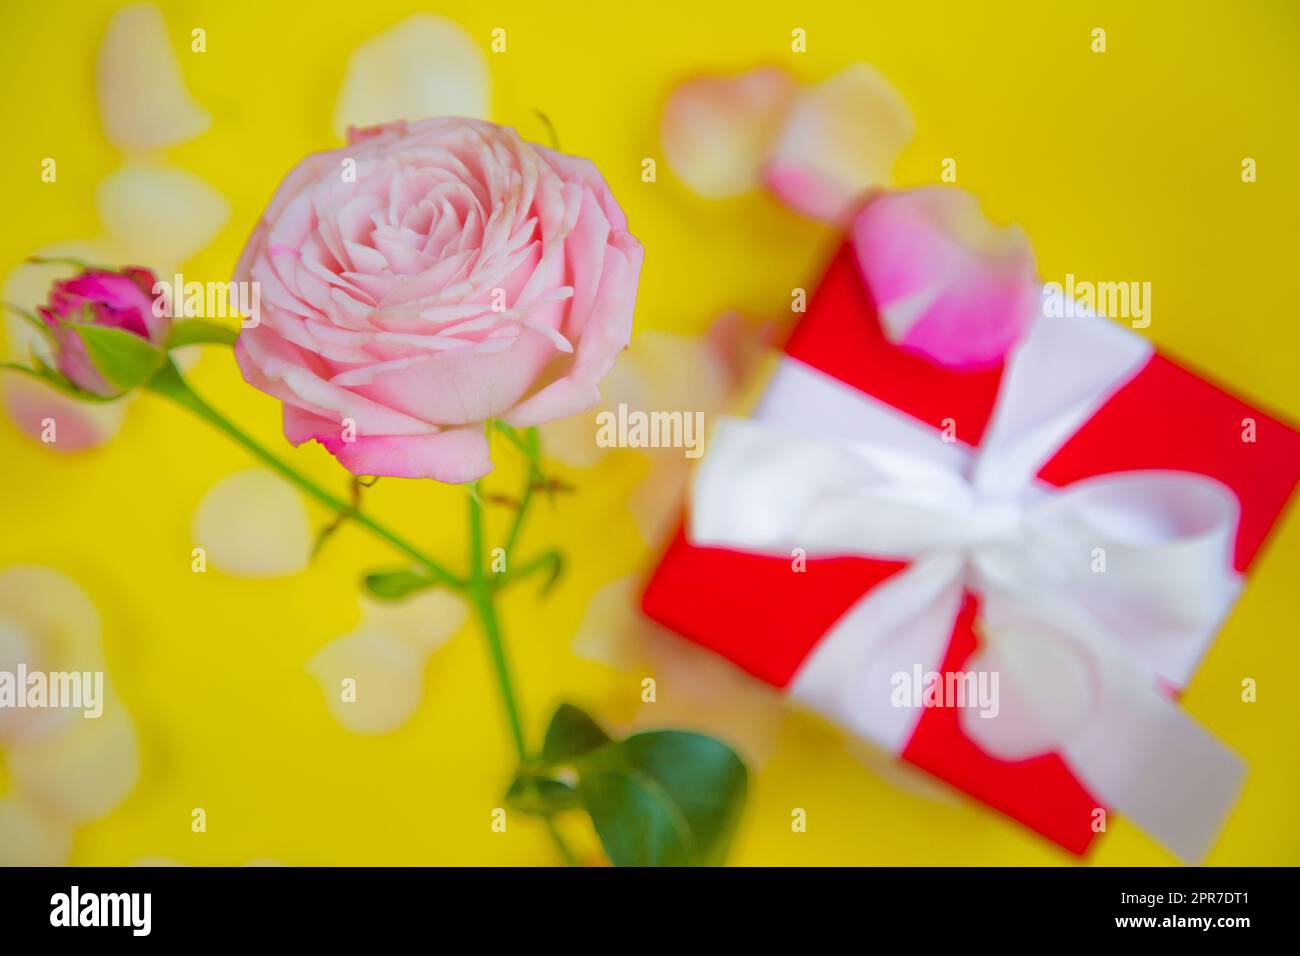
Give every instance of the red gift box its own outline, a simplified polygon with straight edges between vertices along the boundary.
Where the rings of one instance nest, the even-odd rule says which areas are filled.
[[[1189,472],[1215,479],[1234,493],[1240,506],[1231,561],[1237,572],[1246,573],[1300,478],[1300,433],[1155,352],[1143,353],[1141,360],[1037,470],[1036,482],[1055,489],[1109,473],[1148,470]],[[644,592],[643,609],[652,618],[720,654],[767,683],[786,689],[827,634],[865,594],[901,571],[907,562],[856,555],[807,558],[806,573],[792,575],[790,557],[693,544],[684,531],[672,542]],[[972,449],[980,448],[994,412],[1007,364],[971,372],[944,367],[887,341],[850,244],[837,253],[785,349],[783,364],[802,374],[810,370],[937,433],[957,423],[958,438]],[[1080,855],[1094,840],[1095,809],[1103,805],[1057,752],[1013,760],[992,756],[969,738],[955,708],[925,708],[897,749],[901,756]],[[963,670],[976,650],[979,598],[965,594],[940,669],[945,675]],[[1188,677],[1205,648],[1200,646],[1184,668]],[[1254,442],[1242,441],[1247,419],[1253,420]]]

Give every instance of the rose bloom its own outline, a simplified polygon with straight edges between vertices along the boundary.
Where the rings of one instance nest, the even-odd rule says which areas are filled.
[[[598,385],[629,340],[643,247],[627,232],[626,218],[592,163],[525,142],[512,130],[474,119],[444,118],[351,131],[348,147],[306,157],[283,181],[240,257],[235,279],[261,283],[259,323],[240,332],[235,354],[246,381],[284,402],[284,431],[290,443],[318,440],[352,473],[470,482],[491,470],[484,422],[495,417],[522,428],[578,413],[599,403]]]
[[[108,383],[91,362],[82,339],[67,323],[80,323],[120,329],[146,339],[161,348],[170,332],[171,320],[164,309],[155,314],[153,290],[156,280],[152,272],[140,267],[125,267],[118,272],[89,268],[71,278],[55,282],[50,291],[48,302],[38,308],[38,313],[50,329],[56,343],[55,361],[59,371],[81,389],[106,397],[117,395],[119,390]]]

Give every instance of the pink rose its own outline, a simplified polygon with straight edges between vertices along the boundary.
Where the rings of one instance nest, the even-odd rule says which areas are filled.
[[[171,320],[164,309],[160,315],[155,314],[153,290],[156,280],[152,272],[140,267],[126,267],[117,272],[88,269],[71,278],[58,281],[52,286],[47,304],[38,308],[39,314],[50,328],[56,343],[56,363],[59,370],[78,387],[102,396],[116,395],[119,391],[106,381],[88,356],[84,342],[69,323],[87,324],[120,329],[146,339],[156,346],[162,347],[169,333]]]
[[[491,471],[484,422],[494,417],[524,428],[593,408],[600,400],[598,385],[629,340],[643,247],[627,232],[626,218],[592,163],[522,141],[514,131],[478,120],[442,118],[352,131],[348,147],[307,157],[286,176],[240,258],[235,279],[261,283],[260,323],[241,332],[235,351],[245,380],[284,402],[284,434],[293,445],[318,440],[352,473],[469,482]]]

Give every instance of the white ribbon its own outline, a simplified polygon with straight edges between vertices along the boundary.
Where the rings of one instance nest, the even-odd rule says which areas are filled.
[[[940,456],[844,436],[842,424],[802,420],[798,430],[768,421],[727,419],[720,422],[695,479],[689,532],[693,543],[789,556],[798,547],[810,556],[856,555],[909,561],[910,565],[871,590],[841,618],[801,667],[792,685],[792,694],[840,724],[901,750],[921,716],[917,709],[891,707],[892,675],[917,668],[940,669],[965,589],[981,597],[980,648],[965,669],[998,673],[997,716],[962,710],[963,731],[985,751],[1004,760],[1057,751],[1092,794],[1125,814],[1185,860],[1198,861],[1209,848],[1240,787],[1245,765],[1159,691],[1158,678],[1177,681],[1159,662],[1196,656],[1232,602],[1240,585],[1230,563],[1239,507],[1232,491],[1207,476],[1175,471],[1118,472],[1049,491],[1033,480],[1039,467],[1144,360],[1144,350],[1115,346],[1114,329],[1102,320],[1040,320],[1009,362],[990,428],[967,469],[953,467]]]

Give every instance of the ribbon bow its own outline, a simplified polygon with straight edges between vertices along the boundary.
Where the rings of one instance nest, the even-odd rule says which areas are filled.
[[[1041,320],[1009,361],[988,435],[963,465],[909,447],[821,433],[804,418],[799,431],[763,420],[721,420],[694,481],[689,537],[696,543],[790,557],[795,548],[811,556],[854,555],[910,562],[846,612],[801,667],[791,688],[794,695],[848,728],[901,749],[921,715],[914,707],[896,707],[895,676],[940,667],[965,593],[980,599],[979,648],[966,670],[998,674],[996,708],[962,710],[962,730],[988,753],[1007,760],[1056,751],[1092,794],[1123,813],[1187,861],[1206,853],[1240,786],[1245,765],[1158,690],[1159,683],[1180,684],[1180,662],[1192,660],[1217,627],[1240,587],[1230,561],[1239,511],[1231,490],[1206,476],[1176,471],[1119,472],[1052,489],[1034,480],[1038,468],[1145,353],[1130,348],[1116,369],[1113,332]],[[1044,387],[1044,361],[1068,343],[1083,347],[1071,382]]]

